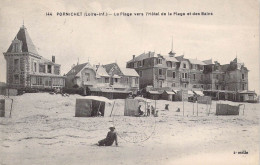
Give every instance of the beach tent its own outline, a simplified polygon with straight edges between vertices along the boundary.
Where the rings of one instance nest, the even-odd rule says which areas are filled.
[[[137,99],[125,99],[125,105],[124,116],[138,116],[139,114],[138,109],[139,103]]]
[[[216,115],[239,115],[239,106],[234,106],[227,104],[216,104]]]
[[[5,99],[0,99],[0,117],[5,117]]]
[[[164,91],[161,95],[161,99],[166,100],[173,101],[174,99],[174,95],[177,94],[173,91],[169,91],[165,90]]]
[[[88,117],[99,116],[99,113],[102,116],[104,116],[105,108],[105,102],[104,100],[100,100],[92,98],[93,99],[83,98],[79,98],[81,99],[76,99],[76,106],[75,117]]]

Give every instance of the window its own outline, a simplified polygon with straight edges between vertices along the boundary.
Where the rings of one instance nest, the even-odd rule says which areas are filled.
[[[184,68],[186,68],[186,64],[184,62],[183,67]]]
[[[176,67],[176,63],[172,62],[172,67]]]
[[[173,72],[173,78],[176,78],[176,74],[177,73]]]
[[[187,78],[188,77],[186,72],[185,74],[185,78]]]
[[[139,81],[138,80],[140,79],[136,78],[135,79],[135,84],[139,84]]]
[[[90,81],[90,73],[85,73],[84,81],[85,80],[86,81]]]
[[[139,76],[142,77],[142,71],[139,71]]]
[[[39,64],[39,72],[41,73],[45,73],[45,65],[41,64]]]
[[[220,86],[216,85],[216,89],[218,90],[218,87]]]
[[[160,75],[164,74],[162,73],[162,69],[159,69],[159,75]]]
[[[138,61],[138,67],[142,67],[142,61]]]
[[[175,83],[172,83],[172,87],[175,87]]]
[[[125,77],[126,84],[129,84],[129,77]]]
[[[162,64],[162,59],[160,57],[158,60],[158,64]]]
[[[195,74],[193,74],[193,78],[195,81],[196,77]]]
[[[185,82],[184,84],[184,88],[187,88],[187,84]]]
[[[118,82],[118,78],[117,78],[114,79],[116,84]]]
[[[16,74],[14,76],[14,84],[19,84],[19,76],[20,75]]]
[[[48,65],[47,70],[48,68],[48,73],[52,73],[51,70],[52,70],[52,66],[50,65]]]
[[[34,62],[33,69],[34,72],[37,72],[37,64],[38,63]]]
[[[167,67],[170,67],[171,69],[172,65],[172,64],[169,60],[167,63]]]
[[[242,84],[242,90],[245,90],[245,84]]]
[[[14,59],[14,70],[18,70],[19,66],[19,59]]]
[[[137,62],[134,63],[134,68],[137,68]]]
[[[245,78],[244,74],[242,74],[242,80],[246,79]]]
[[[142,66],[144,66],[145,62],[145,60],[142,60]]]
[[[109,78],[105,78],[105,83],[109,83]]]

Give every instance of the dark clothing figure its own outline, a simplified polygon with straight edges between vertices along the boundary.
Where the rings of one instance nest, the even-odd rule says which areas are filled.
[[[150,106],[148,104],[147,112],[147,116],[150,116]]]
[[[155,109],[152,105],[151,107],[151,114],[154,115],[155,113]]]
[[[139,105],[138,110],[139,115],[143,115],[144,114],[142,110],[141,109],[141,105]]]
[[[98,145],[101,146],[111,146],[115,140],[115,144],[118,145],[117,140],[117,135],[115,131],[114,133],[114,127],[111,127],[110,130],[112,130],[108,132],[106,138],[102,140],[98,141]]]

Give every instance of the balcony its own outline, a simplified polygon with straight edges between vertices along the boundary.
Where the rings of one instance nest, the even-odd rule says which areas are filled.
[[[158,79],[161,80],[165,80],[166,79],[166,75],[158,75]]]
[[[183,83],[188,83],[189,81],[189,79],[187,78],[182,78],[179,80]]]

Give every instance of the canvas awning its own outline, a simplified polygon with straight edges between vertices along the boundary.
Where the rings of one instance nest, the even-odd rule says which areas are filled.
[[[149,91],[150,94],[162,94],[157,91]]]
[[[113,102],[105,97],[99,96],[85,96],[84,98],[86,99],[100,101],[110,103],[111,103]]]
[[[194,95],[193,91],[188,90],[188,95]]]
[[[175,92],[169,91],[165,91],[167,94],[172,95],[177,94]]]
[[[203,92],[201,91],[194,91],[195,94],[200,96],[204,96]]]
[[[152,100],[141,97],[135,97],[134,99],[139,101],[140,102],[148,102],[146,103],[152,102],[150,101]]]

